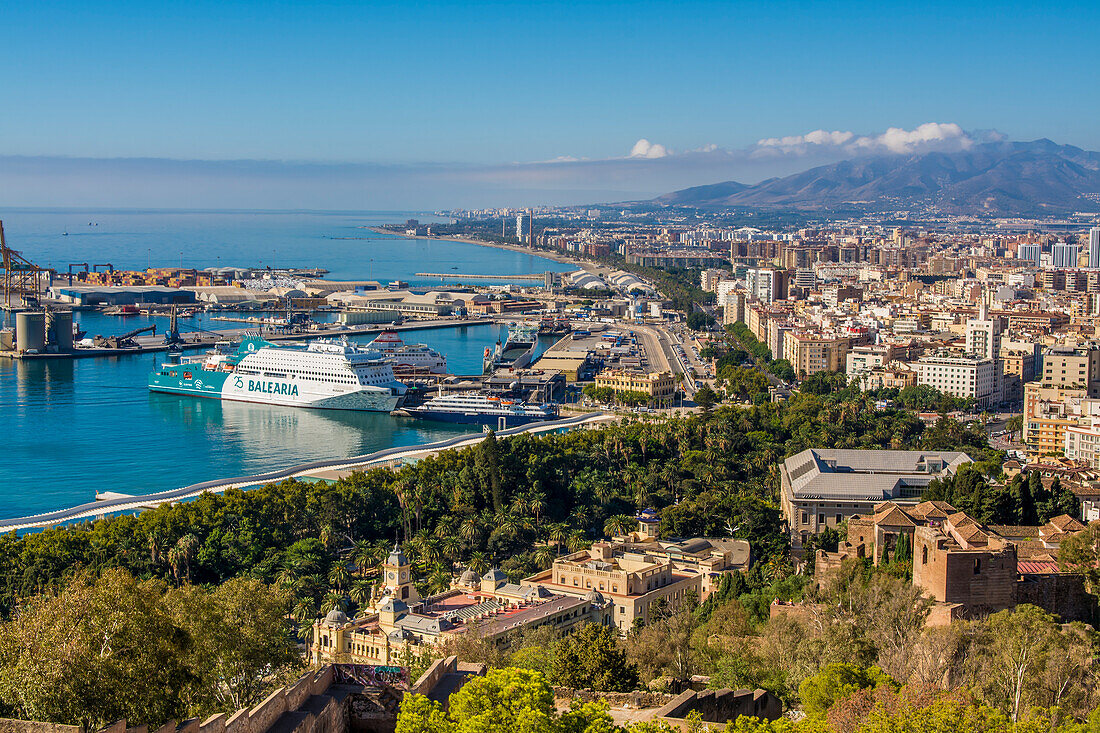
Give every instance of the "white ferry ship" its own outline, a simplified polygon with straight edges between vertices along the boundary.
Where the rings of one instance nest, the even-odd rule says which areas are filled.
[[[398,407],[406,393],[407,387],[395,378],[392,368],[379,351],[351,344],[346,340],[317,339],[304,347],[275,345],[257,336],[248,336],[234,351],[228,342],[223,342],[205,356],[184,358],[177,363],[166,363],[149,377],[149,389],[153,391],[241,401],[301,407],[390,412]]]
[[[498,341],[492,350],[486,348],[483,360],[483,370],[485,374],[492,374],[497,368],[521,369],[529,365],[533,359],[537,346],[538,324],[524,323],[513,323],[509,324],[507,336],[503,345]]]
[[[407,410],[411,415],[435,420],[464,423],[477,423],[495,425],[503,418],[506,426],[518,425],[534,421],[554,419],[558,416],[557,406],[553,404],[529,405],[522,401],[503,398],[483,393],[463,393],[459,394],[443,394],[430,399],[420,406]]]
[[[393,368],[396,374],[447,374],[446,356],[424,344],[406,344],[395,331],[384,331],[368,345],[380,351]]]

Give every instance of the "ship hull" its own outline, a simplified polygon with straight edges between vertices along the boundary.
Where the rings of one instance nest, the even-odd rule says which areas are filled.
[[[153,392],[263,404],[321,409],[390,412],[399,406],[402,396],[383,390],[354,390],[325,393],[319,390],[311,390],[305,385],[291,384],[281,380],[258,380],[228,373],[197,371],[192,379],[154,374],[150,376],[148,387]]]
[[[478,424],[496,426],[502,416],[505,420],[505,425],[509,427],[553,419],[555,416],[496,415],[488,414],[441,411],[413,409],[408,413],[415,417],[445,422],[471,424]]]

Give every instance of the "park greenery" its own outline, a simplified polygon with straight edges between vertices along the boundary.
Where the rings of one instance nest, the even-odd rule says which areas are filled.
[[[295,666],[288,650],[296,632],[304,639],[314,619],[336,607],[354,614],[368,602],[380,568],[395,540],[401,543],[424,593],[444,590],[463,566],[481,572],[498,565],[513,581],[549,566],[557,556],[634,527],[633,514],[646,506],[660,510],[662,536],[736,536],[750,541],[755,561],[746,572],[727,575],[705,603],[650,607],[650,621],[621,640],[605,627],[583,627],[564,637],[544,628],[502,645],[482,643],[474,633],[440,652],[522,673],[516,684],[618,690],[657,688],[703,673],[715,687],[764,687],[790,704],[811,696],[821,721],[845,704],[860,711],[862,728],[885,692],[880,675],[889,676],[889,715],[900,714],[916,689],[965,690],[972,698],[918,699],[930,705],[966,704],[957,714],[1082,721],[1096,703],[1093,632],[1026,607],[948,628],[924,629],[928,604],[898,570],[853,563],[817,583],[794,570],[780,516],[778,464],[787,456],[812,447],[966,450],[977,463],[953,479],[934,482],[928,492],[992,522],[1041,521],[1066,509],[1066,491],[1029,477],[995,485],[1002,455],[990,449],[982,432],[944,417],[929,426],[901,407],[876,408],[872,397],[825,375],[785,402],[726,407],[682,417],[625,418],[617,425],[548,436],[488,437],[475,447],[443,453],[396,469],[375,469],[330,483],[289,480],[248,491],[234,490],[140,513],[0,538],[0,713],[58,722],[94,724],[119,717],[151,723],[248,705]],[[501,695],[443,712],[421,701],[408,730],[488,730]],[[614,730],[599,705],[560,715],[532,702],[542,713],[529,730]],[[1018,638],[1037,639],[1016,687],[1000,669],[1019,651],[1005,645]],[[804,614],[773,614],[774,601],[801,601]],[[1071,561],[1095,567],[1096,553],[1083,541]],[[257,617],[239,612],[246,601],[268,609]],[[806,684],[834,663],[850,668]],[[107,655],[93,641],[117,633]]]
[[[0,623],[0,715],[79,724],[89,731],[122,718],[159,726],[167,720],[206,716],[257,704],[269,683],[288,677],[302,664],[284,619],[290,607],[288,594],[244,575],[210,590],[186,583],[174,587],[161,579],[138,580],[123,569],[108,569],[97,577],[86,571],[79,572],[62,588],[26,598],[9,620]]]

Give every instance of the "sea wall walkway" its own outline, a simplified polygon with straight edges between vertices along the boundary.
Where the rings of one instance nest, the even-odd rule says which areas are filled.
[[[252,487],[301,476],[322,470],[363,470],[392,464],[402,460],[425,457],[444,450],[458,449],[474,445],[484,439],[485,433],[472,433],[428,444],[390,448],[362,456],[311,462],[284,469],[250,476],[221,479],[197,483],[182,488],[142,495],[117,495],[65,509],[24,517],[0,520],[0,532],[19,531],[49,527],[70,522],[102,517],[108,514],[143,510],[156,505],[193,499],[207,492],[220,493],[229,489]],[[582,415],[551,421],[533,423],[496,432],[498,436],[503,437],[525,433],[540,433],[570,430],[616,420],[619,418],[602,412]]]

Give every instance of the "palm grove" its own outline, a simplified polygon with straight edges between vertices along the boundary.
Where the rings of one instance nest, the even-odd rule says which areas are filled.
[[[151,724],[252,704],[301,662],[291,651],[295,634],[305,638],[314,619],[335,607],[354,613],[369,601],[378,566],[396,537],[402,544],[426,593],[445,589],[459,565],[481,571],[497,565],[514,581],[551,564],[554,557],[630,527],[638,508],[656,507],[664,536],[738,536],[751,542],[755,564],[745,575],[732,576],[706,604],[656,614],[651,627],[634,629],[629,644],[607,639],[608,658],[584,661],[568,638],[520,638],[508,649],[491,652],[472,641],[461,653],[503,667],[533,668],[538,677],[570,685],[627,688],[700,673],[713,675],[716,684],[762,686],[795,703],[802,684],[834,663],[850,662],[862,671],[878,665],[891,680],[973,690],[979,701],[1007,712],[1010,698],[1045,707],[1061,705],[1077,714],[1092,700],[1093,678],[1067,678],[1059,698],[1030,686],[1023,697],[990,688],[980,666],[995,653],[978,626],[946,639],[921,631],[923,600],[901,592],[905,568],[853,569],[846,587],[810,591],[804,576],[793,574],[778,505],[778,461],[808,447],[962,449],[976,457],[976,483],[950,487],[969,496],[985,492],[984,476],[998,474],[1000,461],[981,433],[945,419],[929,428],[905,410],[875,410],[871,397],[829,384],[783,403],[727,408],[683,418],[628,420],[611,427],[540,437],[488,438],[474,448],[448,452],[396,470],[377,469],[330,484],[289,481],[245,492],[236,490],[132,515],[0,539],[0,714],[93,725],[122,717]],[[808,593],[827,593],[833,615],[802,626],[768,620],[767,607],[774,598],[799,598]],[[51,684],[28,684],[34,680],[72,679],[87,707],[74,711]],[[242,613],[234,604],[244,593],[262,601],[263,613]],[[98,613],[81,613],[73,598],[91,598]],[[1062,627],[1043,619],[1054,650]],[[96,645],[106,629],[119,630],[117,643]],[[596,670],[613,667],[602,682],[576,670]],[[115,608],[134,608],[120,628]],[[172,679],[149,685],[151,668]],[[920,651],[923,668],[908,658]],[[1091,631],[1074,632],[1091,644]]]

